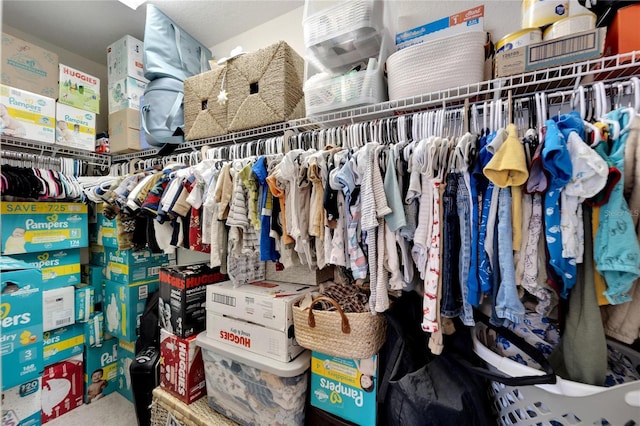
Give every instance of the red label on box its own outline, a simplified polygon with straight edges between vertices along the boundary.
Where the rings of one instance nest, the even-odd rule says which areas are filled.
[[[82,405],[84,396],[84,376],[82,354],[81,355],[53,364],[45,368],[42,380],[42,400],[41,420],[43,424],[64,414]]]
[[[195,336],[187,338],[181,338],[162,329],[161,332],[160,355],[160,381],[161,387],[170,392],[179,399],[188,404],[193,402],[206,394],[204,367],[202,357],[201,349],[195,343]]]

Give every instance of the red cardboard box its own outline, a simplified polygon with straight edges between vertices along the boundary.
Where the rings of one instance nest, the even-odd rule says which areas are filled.
[[[160,384],[162,388],[168,391],[185,403],[190,404],[206,394],[205,374],[201,350],[195,343],[196,336],[181,338],[161,328],[160,345]]]
[[[226,280],[228,276],[220,273],[218,269],[213,269],[204,264],[196,264],[194,265],[186,265],[168,266],[161,268],[159,278],[160,282],[159,287],[159,307],[160,325],[169,332],[183,338],[195,335],[205,329],[206,315],[205,305],[206,301],[206,285]]]
[[[84,379],[83,356],[84,355],[80,354],[66,360],[45,367],[42,379],[41,416],[41,420],[43,424],[64,414],[82,405],[84,394]]]
[[[609,56],[633,51],[640,50],[640,33],[637,29],[637,26],[640,21],[640,4],[635,4],[618,9],[616,14],[609,28],[605,43],[605,56]]]

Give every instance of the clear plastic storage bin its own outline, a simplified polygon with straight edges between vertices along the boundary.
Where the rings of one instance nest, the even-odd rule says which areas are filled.
[[[303,26],[305,45],[307,56],[313,55],[325,70],[335,73],[343,73],[350,70],[352,65],[368,58],[377,56],[382,43],[383,19],[383,2],[379,0],[323,1],[305,0]]]

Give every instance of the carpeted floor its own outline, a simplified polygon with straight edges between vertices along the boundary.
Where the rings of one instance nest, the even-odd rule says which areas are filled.
[[[137,420],[134,405],[120,394],[115,392],[89,405],[85,404],[47,423],[46,426],[86,426],[90,425],[111,426],[137,426]]]

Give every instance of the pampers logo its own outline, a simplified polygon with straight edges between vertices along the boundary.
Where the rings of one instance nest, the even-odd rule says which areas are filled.
[[[38,105],[32,104],[34,103],[25,102],[15,98],[16,97],[9,97],[9,104],[10,106],[19,107],[26,110],[37,113],[41,113],[42,109],[42,107]]]
[[[71,123],[77,124],[89,127],[89,123],[87,121],[77,118],[71,116],[67,114],[66,114],[64,118],[66,122]]]
[[[2,303],[0,306],[0,321],[3,328],[8,327],[19,325],[25,325],[31,322],[31,313],[27,312],[20,314],[10,315],[11,305],[7,303]]]
[[[37,256],[38,261],[36,262],[31,262],[31,264],[40,268],[48,267],[52,267],[59,266],[60,264],[60,260],[58,259],[50,259],[50,256],[48,252],[47,252]]]
[[[66,222],[57,222],[58,218],[58,214],[53,214],[46,217],[46,222],[37,222],[33,219],[29,219],[25,221],[25,226],[27,230],[41,230],[64,229],[68,229],[70,225]]]
[[[115,252],[110,252],[109,255],[109,261],[121,263],[124,263],[124,258],[121,254],[120,250],[116,250]]]
[[[320,378],[320,387],[330,392],[329,399],[332,404],[338,404],[342,402],[342,397],[351,398],[357,407],[362,407],[364,403],[364,398],[363,391],[355,389],[338,382],[335,382],[326,378]]]

